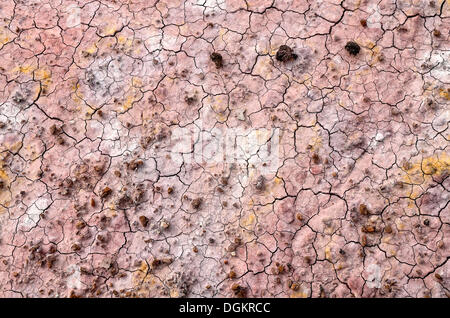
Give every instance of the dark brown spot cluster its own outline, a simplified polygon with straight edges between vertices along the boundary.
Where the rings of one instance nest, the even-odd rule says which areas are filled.
[[[214,63],[217,69],[222,68],[223,66],[223,58],[221,54],[214,52],[209,56]]]
[[[356,56],[360,51],[360,47],[357,43],[353,41],[349,41],[345,46],[345,50],[350,54],[354,56]]]
[[[141,224],[143,227],[147,227],[149,220],[146,216],[141,215],[139,218],[139,220]]]
[[[297,59],[298,57],[298,55],[294,53],[293,52],[292,48],[286,45],[281,45],[279,49],[276,54],[276,59],[281,62],[286,62]]]
[[[192,207],[197,210],[199,209],[203,201],[202,198],[198,198],[194,199],[191,203]]]
[[[109,196],[112,192],[112,189],[108,187],[106,187],[101,191],[100,196],[101,198],[105,198]]]
[[[57,125],[52,125],[49,130],[50,130],[50,134],[53,135],[59,135],[57,134],[61,133],[61,128],[56,126]]]
[[[231,289],[236,297],[241,298],[245,298],[247,294],[246,288],[237,284],[233,284],[231,287]]]
[[[192,105],[197,102],[197,98],[195,96],[191,96],[191,97],[186,96],[185,98],[185,102],[189,105]]]
[[[132,160],[131,162],[127,163],[128,169],[133,170],[137,170],[139,167],[143,165],[143,161],[141,160]]]
[[[360,204],[359,209],[360,214],[363,215],[368,215],[369,213],[369,211],[366,205],[364,204]]]

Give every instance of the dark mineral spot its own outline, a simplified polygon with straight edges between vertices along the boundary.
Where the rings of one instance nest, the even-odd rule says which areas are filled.
[[[214,63],[217,69],[222,68],[223,66],[223,58],[221,54],[215,52],[210,55],[211,60],[214,62]]]
[[[149,220],[147,217],[142,215],[142,216],[139,217],[139,220],[140,222],[143,227],[147,227]]]
[[[277,60],[282,62],[286,62],[297,59],[298,55],[294,53],[293,52],[292,48],[286,45],[281,45],[279,49],[276,54],[276,58]]]
[[[361,239],[361,243],[362,247],[365,247],[367,244],[367,239],[366,235],[362,235]]]
[[[425,219],[423,223],[425,226],[429,226],[430,224],[430,223],[429,219]]]
[[[231,289],[236,297],[241,298],[245,298],[247,293],[245,287],[241,286],[238,284],[233,284],[231,287]]]
[[[363,19],[361,19],[360,22],[361,26],[365,27],[363,28],[367,27],[367,20]]]
[[[105,198],[109,196],[112,192],[112,189],[108,187],[106,187],[101,191],[100,196],[101,198]]]
[[[137,170],[139,167],[143,165],[143,161],[141,160],[132,160],[131,162],[127,163],[128,169],[133,170]]]
[[[359,209],[360,214],[363,215],[368,215],[369,213],[369,211],[366,205],[364,204],[360,204]]]
[[[377,230],[376,229],[374,226],[370,225],[366,225],[362,227],[362,232],[365,233],[373,233]]]
[[[386,233],[390,234],[391,232],[392,234],[392,227],[389,225],[387,225],[384,229]]]
[[[320,162],[320,158],[318,154],[316,153],[315,152],[312,156],[313,163],[315,164],[319,164]]]
[[[52,125],[49,130],[50,130],[50,134],[52,135],[56,135],[60,133],[61,131],[61,129],[55,125]]]
[[[201,205],[203,200],[201,198],[198,198],[194,199],[191,203],[192,207],[197,210],[198,209],[199,209]]]
[[[224,177],[221,177],[220,182],[223,186],[227,186],[228,184],[228,178]]]
[[[162,264],[162,261],[156,258],[151,262],[151,267],[154,268],[156,268]]]
[[[18,92],[12,97],[12,99],[13,101],[18,104],[21,104],[26,101],[26,98],[22,93]]]
[[[441,32],[439,30],[435,29],[433,32],[433,35],[436,37],[440,37],[441,36]]]
[[[81,220],[80,222],[79,220],[75,226],[78,230],[80,230],[86,227],[87,224],[83,221]]]
[[[193,105],[197,100],[197,98],[195,96],[191,97],[186,96],[185,98],[185,102],[189,105]]]
[[[261,175],[260,175],[257,180],[255,186],[256,189],[259,190],[263,190],[265,187],[265,178]]]
[[[429,108],[434,110],[435,109],[436,109],[438,105],[431,99],[427,99],[426,104]]]
[[[360,51],[360,47],[356,42],[350,41],[345,45],[345,47],[346,51],[350,54],[356,56]]]

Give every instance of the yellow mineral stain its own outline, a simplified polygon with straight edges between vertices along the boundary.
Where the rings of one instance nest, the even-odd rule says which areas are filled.
[[[375,43],[369,40],[368,40],[364,42],[364,46],[369,47],[367,48],[372,49],[376,46]]]
[[[72,89],[74,93],[75,94],[70,94],[72,95],[71,97],[73,101],[77,104],[80,104],[83,97],[83,95],[79,90],[80,86],[81,85],[77,82],[73,84]]]
[[[332,235],[335,230],[334,224],[333,222],[331,226],[327,226],[324,230],[324,233],[328,235]]]
[[[107,212],[108,216],[113,217],[117,216],[116,207],[116,205],[115,204],[111,202],[108,207],[109,209],[108,214]]]
[[[12,71],[13,73],[18,72],[25,74],[28,74],[34,71],[34,66],[30,65],[20,65],[22,66],[15,67]]]
[[[92,54],[96,52],[97,48],[96,44],[95,43],[93,44],[88,48],[84,51],[90,54]]]
[[[220,38],[223,42],[223,37],[227,31],[226,29],[222,28],[220,28],[219,33]]]
[[[173,298],[178,298],[179,296],[179,291],[176,289],[171,289],[170,292],[170,296]]]
[[[138,270],[133,274],[132,279],[132,285],[135,290],[138,297],[148,297],[155,292],[156,284],[160,283],[155,277],[155,276],[149,273],[149,267],[146,262],[142,261],[140,266]]]
[[[0,44],[3,45],[8,42],[10,41],[10,39],[8,35],[3,31],[0,31]]]
[[[17,141],[17,142],[7,145],[7,149],[11,152],[13,153],[17,153],[21,148],[23,144],[22,141]]]
[[[131,108],[132,108],[134,100],[134,96],[128,96],[126,100],[123,104],[122,107],[122,111],[125,111]]]
[[[315,121],[314,119],[314,126],[312,129],[314,133],[314,135],[311,139],[311,143],[310,143],[312,147],[311,151],[315,151],[320,149],[322,145],[322,139],[319,134],[319,127]]]
[[[0,160],[0,181],[4,185],[0,189],[0,214],[7,210],[3,207],[8,207],[10,202],[10,193],[6,189],[10,183],[10,179],[8,175],[4,169],[4,164],[2,160]]]
[[[124,36],[120,36],[117,38],[118,44],[119,44],[126,48],[130,48],[131,47],[133,43],[132,39],[128,38]]]
[[[361,81],[361,77],[368,76],[372,75],[371,74],[371,70],[368,68],[364,68],[360,71],[356,72],[355,76],[353,76],[349,79],[357,81]]]
[[[223,98],[219,97],[218,96],[215,100],[215,101],[210,100],[210,102],[212,102],[211,108],[215,111],[213,112],[223,112],[227,106],[226,103],[226,102]]]
[[[80,85],[78,81],[74,81],[71,87],[72,91],[75,92],[79,89]]]
[[[133,87],[137,87],[138,88],[143,86],[142,79],[137,77],[133,77],[132,80],[132,85]]]
[[[227,120],[227,116],[225,114],[221,113],[217,114],[216,115],[216,120],[220,122],[225,122]]]
[[[262,144],[266,142],[270,137],[271,136],[271,132],[268,130],[261,130],[259,129],[255,131],[255,136],[257,139],[257,143],[261,145]]]
[[[249,216],[242,221],[242,224],[244,227],[254,224],[256,217],[254,213],[251,213]]]
[[[331,248],[328,246],[326,246],[325,251],[325,257],[327,260],[331,260]]]
[[[40,69],[36,69],[34,73],[37,80],[47,80],[51,78],[51,74],[47,69],[43,68],[38,68]]]
[[[133,282],[135,283],[140,283],[146,276],[148,272],[149,268],[148,264],[144,261],[141,261],[141,264],[138,270],[134,273],[133,278],[134,279],[136,279],[137,280]]]
[[[51,77],[51,72],[44,68],[39,68],[34,71],[34,76],[36,80],[41,81],[42,87],[46,89],[47,88],[49,87],[52,82]]]
[[[117,29],[115,25],[107,24],[109,25],[105,28],[104,33],[106,35],[113,35],[116,31]]]
[[[85,110],[86,115],[91,115],[93,114],[95,110],[92,108],[88,106],[85,107],[86,111]]]
[[[296,291],[298,292],[293,292],[290,296],[290,298],[307,298],[308,296],[307,294],[301,291]]]
[[[447,100],[450,100],[449,90],[448,89],[444,89],[440,88],[439,91],[439,95],[443,98]]]
[[[369,63],[369,66],[373,66],[374,65],[378,62],[381,55],[380,53],[381,51],[380,47],[376,46],[374,46],[371,51],[371,59]]]
[[[397,219],[395,222],[398,229],[399,230],[403,230],[405,229],[405,225],[404,224],[401,220]]]
[[[127,39],[127,38],[123,36],[119,36],[117,39],[119,44],[123,44],[126,43]]]
[[[417,184],[415,185],[423,184],[424,181],[430,180],[432,176],[438,176],[450,172],[450,156],[446,153],[442,153],[442,154],[429,157],[423,158],[421,162],[416,162],[418,163],[403,165],[402,170],[406,173],[401,180],[409,184]]]
[[[0,179],[4,180],[2,181],[9,180],[8,176],[5,171],[1,168],[0,169]]]

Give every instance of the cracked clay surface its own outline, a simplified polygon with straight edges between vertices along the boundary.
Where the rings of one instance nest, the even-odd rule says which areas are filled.
[[[449,40],[450,2],[413,0],[164,0],[1,0],[0,5],[0,297],[450,297],[450,166],[449,144],[450,44]]]

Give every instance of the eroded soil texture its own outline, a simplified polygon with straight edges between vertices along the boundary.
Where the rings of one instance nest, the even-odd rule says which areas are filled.
[[[0,9],[0,297],[448,297],[450,293],[450,162],[449,147],[450,41],[450,1],[411,0],[164,0],[1,0]]]

